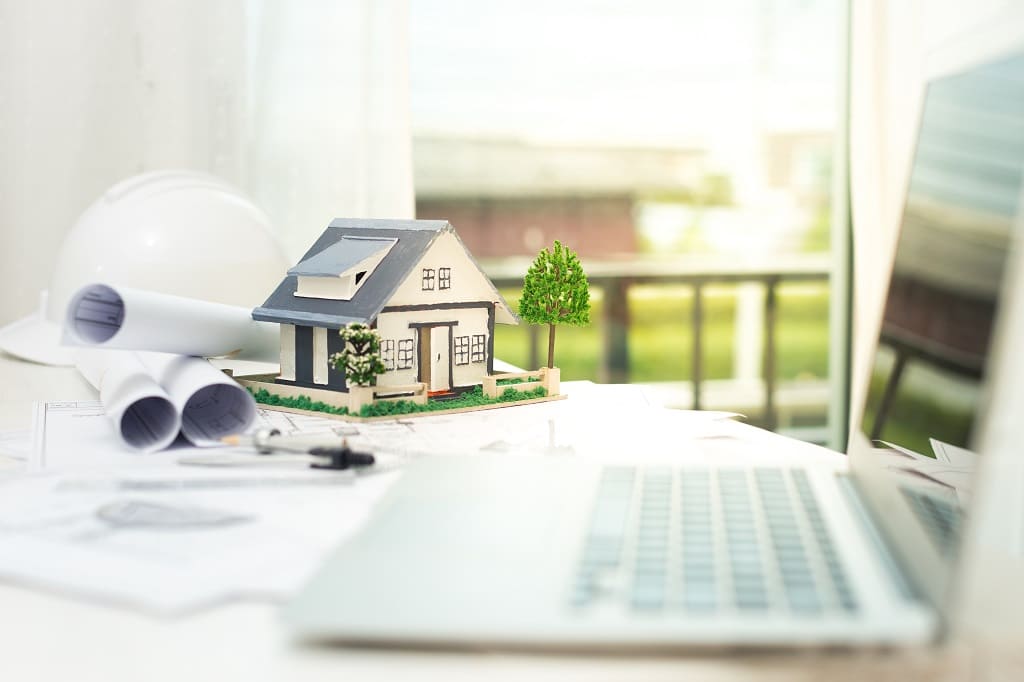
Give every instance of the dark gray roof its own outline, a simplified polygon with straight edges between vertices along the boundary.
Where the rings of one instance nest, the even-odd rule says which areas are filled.
[[[252,312],[253,319],[288,324],[298,324],[338,329],[351,322],[372,322],[439,235],[454,229],[445,221],[365,219],[334,219],[297,265],[292,269],[266,301]],[[360,240],[351,237],[371,238],[379,248],[382,240],[397,240],[384,258],[366,279],[350,301],[309,298],[295,296],[298,274],[318,274],[314,270],[326,271],[348,258],[339,254],[343,240],[346,247]],[[495,289],[495,296],[511,317],[516,319]],[[300,272],[308,266],[309,273]],[[358,261],[370,256],[365,253]]]
[[[290,275],[315,276],[338,276],[371,257],[387,251],[395,243],[395,239],[357,238],[345,236],[333,244],[310,257],[306,258],[286,272]]]

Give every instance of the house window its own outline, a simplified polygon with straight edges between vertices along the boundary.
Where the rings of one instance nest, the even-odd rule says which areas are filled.
[[[470,341],[469,336],[458,336],[454,338],[454,359],[456,365],[467,365],[470,361]]]
[[[443,267],[438,269],[438,288],[441,290],[450,289],[451,285],[451,267]]]
[[[381,341],[381,355],[382,361],[385,366],[386,371],[391,371],[395,370],[395,339],[386,339]]]
[[[398,341],[398,346],[397,369],[401,370],[413,368],[414,347],[414,343],[413,339],[402,339]]]
[[[426,291],[429,290],[434,290],[435,274],[435,270],[432,268],[424,268],[422,271],[422,290]]]
[[[472,336],[471,357],[471,361],[475,363],[482,362],[485,360],[485,355],[486,335],[481,334]]]

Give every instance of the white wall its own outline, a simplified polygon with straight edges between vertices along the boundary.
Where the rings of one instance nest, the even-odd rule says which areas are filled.
[[[851,428],[859,419],[858,409],[865,386],[866,369],[878,330],[885,286],[901,212],[924,86],[928,77],[949,72],[999,53],[1014,43],[1024,43],[1024,3],[1007,0],[906,0],[898,3],[885,0],[852,1],[851,110],[850,133],[851,195],[854,238],[854,281],[852,397]]]
[[[390,299],[388,306],[438,305],[469,302],[497,302],[497,296],[490,282],[453,233],[441,233]],[[414,339],[418,345],[417,331],[408,327],[409,322],[458,321],[453,330],[453,336],[485,335],[489,341],[488,315],[486,307],[441,309],[383,313],[378,317],[377,327],[383,339],[403,339]],[[478,384],[486,373],[487,353],[481,361],[464,365],[452,365],[454,386]],[[382,385],[406,384],[416,381],[416,369],[386,373],[378,382]],[[424,267],[434,269],[434,290],[422,290],[422,271]],[[438,271],[442,268],[451,268],[450,288],[439,289]],[[512,319],[507,312],[496,309],[496,322]]]
[[[413,210],[407,74],[407,0],[375,0],[287,2],[283,0],[0,0],[0,325],[29,312],[49,279],[55,252],[74,220],[105,188],[132,174],[162,168],[190,168],[214,173],[243,189],[270,216],[295,260],[335,216],[412,217]]]
[[[388,305],[415,305],[473,301],[497,301],[498,297],[491,282],[481,271],[479,266],[454,234],[450,231],[440,234],[406,279],[398,288]],[[435,279],[435,289],[428,291],[422,290],[422,268],[432,268],[435,274],[442,268],[451,268],[450,289],[440,289]],[[498,322],[512,319],[505,312],[497,311]]]

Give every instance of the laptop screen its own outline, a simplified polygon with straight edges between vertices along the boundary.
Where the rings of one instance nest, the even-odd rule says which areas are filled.
[[[1002,283],[1008,257],[1010,238],[1019,207],[1024,159],[1024,55],[1017,55],[935,80],[926,91],[898,242],[860,431],[871,440],[895,444],[931,456],[931,438],[961,447],[971,447]]]

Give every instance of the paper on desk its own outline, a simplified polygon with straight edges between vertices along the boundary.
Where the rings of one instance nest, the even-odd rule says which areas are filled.
[[[145,452],[154,452],[168,447],[181,433],[194,445],[218,444],[221,438],[246,432],[255,418],[256,404],[250,393],[202,358],[164,353],[81,348],[72,355],[80,372],[100,393],[100,400],[116,434],[130,447]]]
[[[106,415],[113,427],[113,432],[119,436],[124,444],[142,452],[152,452],[164,449],[176,439],[181,428],[181,414],[166,391],[142,363],[136,353],[101,349],[78,349],[72,356],[81,375],[98,391]]]
[[[23,461],[28,461],[32,453],[32,432],[28,430],[15,430],[0,432],[0,455]]]
[[[224,436],[243,433],[251,426],[256,415],[256,402],[248,391],[211,366],[204,358],[187,355],[98,348],[80,348],[74,353],[75,365],[89,383],[98,390],[103,409],[124,443],[136,450],[147,453],[163,450],[181,433],[194,445],[216,444]]]
[[[593,384],[589,382],[563,382],[569,399],[462,414],[419,417],[367,423],[352,423],[315,416],[286,413],[259,408],[252,428],[275,428],[285,435],[347,439],[353,448],[400,460],[425,455],[483,452],[570,453],[604,457],[685,454],[692,439],[719,436],[732,417],[729,413],[684,411],[649,407],[642,392],[627,386]],[[94,401],[41,403],[37,406],[33,429],[34,445],[29,469],[36,471],[85,472],[121,471],[153,466],[168,466],[194,453],[178,445],[166,451],[141,456],[114,440],[99,403]]]
[[[186,456],[217,451],[190,447],[183,442],[166,451],[142,455],[113,439],[100,402],[43,403],[37,406],[30,471],[43,472],[0,483],[0,578],[162,614],[175,614],[235,599],[286,599],[329,550],[360,524],[395,474],[357,476],[351,472],[315,471],[306,467],[189,467],[177,463]],[[149,527],[111,528],[97,514],[110,504],[147,504],[181,510],[185,515],[219,513],[248,520],[221,526],[170,529]],[[257,422],[289,434],[336,436],[337,420],[260,410]]]
[[[127,287],[115,287],[98,283],[83,287],[72,296],[67,309],[62,342],[66,345],[100,347],[111,349],[152,351],[207,357],[230,355],[243,359],[270,360],[278,357],[279,325],[252,320],[251,309]]]
[[[177,613],[236,598],[287,598],[329,548],[359,525],[396,475],[387,473],[362,477],[294,469],[185,467],[176,462],[201,451],[186,446],[143,456],[113,442],[98,402],[41,404],[37,411],[32,469],[58,471],[63,475],[20,479],[0,487],[0,577],[161,613]],[[258,419],[294,436],[348,437],[353,447],[399,459],[426,454],[503,450],[629,459],[703,457],[692,445],[695,439],[720,433],[719,426],[730,422],[726,415],[651,408],[637,391],[619,387],[567,382],[570,399],[475,413],[369,423],[346,423],[319,417],[260,410]],[[161,505],[178,509],[183,515],[247,517],[244,523],[170,531],[162,528],[110,528],[97,514],[110,505]]]
[[[932,439],[932,445],[936,452],[936,458],[930,457],[888,442],[880,441],[888,449],[875,451],[876,456],[889,458],[889,468],[945,488],[954,493],[961,505],[967,505],[971,498],[976,457],[973,453]]]
[[[886,441],[879,440],[877,442],[883,445],[897,455],[903,457],[918,461],[929,462],[935,461],[935,458],[917,452],[905,447]]]
[[[284,600],[300,586],[328,550],[358,527],[394,478],[384,475],[344,487],[344,495],[329,487],[273,488],[153,493],[96,491],[70,492],[62,477],[30,477],[0,483],[0,575],[4,580],[162,614],[178,614],[236,599]]]
[[[732,420],[729,413],[671,410],[650,406],[643,391],[634,386],[594,384],[590,382],[563,382],[562,389],[570,397],[562,400],[458,414],[420,417],[362,424],[346,424],[338,430],[355,448],[410,457],[426,454],[470,454],[480,452],[516,452],[534,454],[569,454],[606,459],[638,459],[648,457],[685,456],[693,453],[693,440],[720,434],[720,424]]]
[[[975,452],[962,448],[931,438],[930,443],[936,456],[936,459],[956,466],[973,467],[977,464],[978,456]]]
[[[164,451],[143,454],[124,445],[112,431],[104,413],[103,405],[99,401],[38,402],[34,415],[32,437],[33,444],[28,471],[99,473],[121,473],[150,468],[174,467],[182,456],[206,451],[189,447],[183,440]],[[252,428],[276,428],[284,435],[309,434],[335,438],[343,423],[321,417],[291,414],[263,409],[257,409]]]
[[[222,437],[244,433],[251,427],[256,415],[256,402],[248,391],[202,358],[151,352],[138,352],[137,356],[145,368],[167,392],[173,405],[181,416],[181,433],[194,445],[217,445]]]

